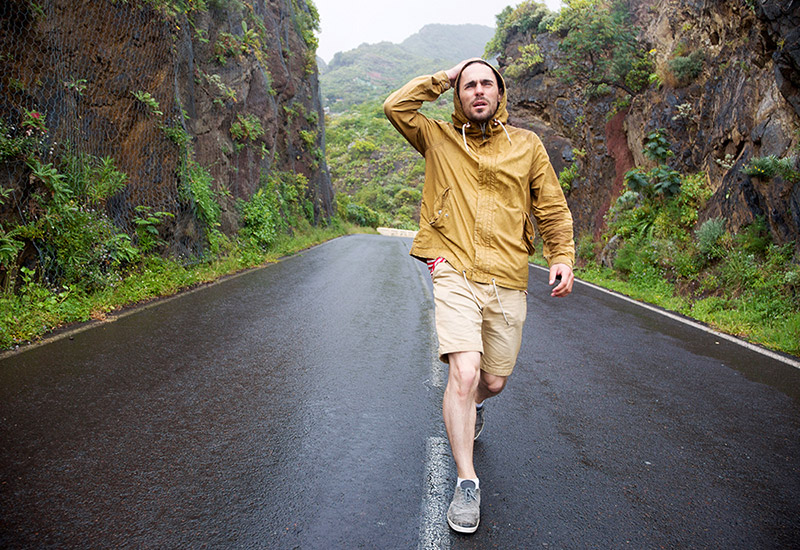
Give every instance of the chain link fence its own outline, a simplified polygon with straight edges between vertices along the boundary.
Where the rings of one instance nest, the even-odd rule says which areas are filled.
[[[201,253],[205,240],[191,194],[181,187],[181,174],[187,171],[188,134],[175,87],[177,19],[167,17],[142,1],[7,0],[0,3],[0,282],[6,291],[19,284],[21,274],[53,286],[78,278],[91,286],[104,285],[115,272],[114,267],[132,261],[136,254],[158,247],[189,260]]]

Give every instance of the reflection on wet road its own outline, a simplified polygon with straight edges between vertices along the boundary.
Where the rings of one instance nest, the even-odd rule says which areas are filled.
[[[504,394],[488,404],[486,430],[475,447],[483,494],[481,529],[472,537],[450,534],[441,517],[454,480],[439,410],[445,369],[436,359],[429,281],[422,264],[407,257],[408,239],[355,235],[326,245],[64,339],[0,360],[0,548],[195,548],[560,548],[793,547],[800,543],[800,397],[800,371],[581,285],[568,300],[550,299],[544,274],[532,269],[526,331],[518,367]]]

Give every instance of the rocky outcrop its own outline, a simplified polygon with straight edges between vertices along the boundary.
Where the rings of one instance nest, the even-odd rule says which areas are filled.
[[[772,58],[777,88],[793,107],[796,113],[800,116],[800,0],[765,0],[754,4],[754,8],[757,15],[766,24],[763,34],[769,49],[773,50]]]
[[[649,164],[642,152],[645,136],[654,129],[663,128],[675,154],[668,161],[671,167],[684,174],[704,172],[713,193],[697,222],[724,215],[732,232],[763,216],[776,243],[795,241],[800,254],[800,183],[777,176],[765,181],[746,175],[741,169],[754,158],[772,155],[786,159],[798,157],[800,57],[800,1],[728,2],[720,0],[645,0],[631,4],[634,21],[642,29],[640,40],[652,52],[661,81],[632,98],[629,107],[615,109],[612,94],[586,100],[582,89],[566,86],[552,76],[559,57],[557,37],[547,34],[535,37],[546,60],[524,78],[510,82],[511,110],[518,124],[536,129],[548,124],[551,128],[542,135],[557,171],[572,162],[579,164],[579,175],[568,194],[578,233],[598,235],[603,230],[605,212],[623,189],[623,175],[630,167]],[[671,77],[666,65],[671,58],[698,51],[704,60],[701,73],[686,83]],[[527,37],[518,37],[508,45],[501,66],[510,58]]]
[[[238,228],[237,199],[247,199],[275,172],[303,174],[309,182],[308,192],[318,219],[332,215],[332,189],[324,158],[324,123],[313,51],[307,42],[309,8],[303,0],[212,1],[196,3],[94,0],[44,0],[37,2],[14,0],[0,7],[0,66],[3,86],[0,90],[0,110],[5,124],[17,131],[28,111],[40,112],[47,128],[38,150],[43,161],[53,162],[69,153],[113,158],[117,168],[128,176],[127,185],[104,204],[118,227],[133,233],[132,221],[137,205],[175,214],[167,237],[174,254],[195,254],[203,248],[204,234],[196,198],[187,189],[210,174],[210,183],[222,206],[221,231],[232,235]],[[15,197],[3,205],[2,216],[8,220],[30,211],[37,190],[31,187],[24,162],[6,156],[0,175],[0,185]]]

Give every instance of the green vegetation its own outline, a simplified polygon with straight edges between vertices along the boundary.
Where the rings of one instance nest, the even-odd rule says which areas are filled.
[[[309,49],[312,53],[316,52],[318,45],[318,39],[315,33],[320,31],[320,22],[318,10],[312,0],[306,0],[307,11],[299,7],[296,0],[292,0],[295,24],[297,25],[300,34]]]
[[[390,93],[414,77],[449,68],[464,59],[480,55],[486,42],[492,35],[492,28],[476,25],[428,25],[418,33],[399,44],[384,42],[368,45],[364,44],[353,50],[337,53],[319,79],[324,103],[334,113],[344,112],[361,103],[384,98]],[[434,51],[436,59],[431,58]]]
[[[242,224],[241,237],[254,248],[266,251],[274,244],[280,235],[289,233],[295,228],[310,229],[314,216],[313,207],[307,196],[308,180],[301,174],[287,173],[274,173],[262,179],[262,187],[247,201],[239,200],[238,207],[241,214]]]
[[[163,112],[160,110],[160,106],[157,100],[148,92],[139,90],[141,91],[137,91],[131,92],[134,97],[145,106],[146,106],[153,115],[159,116],[163,116]]]
[[[579,173],[579,168],[576,162],[572,164],[562,170],[558,175],[558,179],[561,187],[564,192],[567,193],[572,189],[572,183]]]
[[[324,227],[313,227],[314,211],[308,196],[306,177],[292,173],[272,173],[263,177],[262,188],[248,201],[239,201],[238,207],[242,216],[242,231],[233,240],[219,232],[221,209],[220,196],[208,171],[192,160],[186,160],[180,195],[190,206],[206,231],[210,249],[192,265],[162,257],[166,244],[163,236],[175,215],[146,206],[138,206],[132,219],[134,230],[131,236],[116,227],[103,207],[106,200],[124,188],[127,177],[116,169],[113,158],[97,158],[83,154],[62,157],[56,164],[40,162],[34,155],[27,160],[32,179],[40,183],[43,190],[37,191],[35,211],[28,212],[29,221],[0,229],[0,350],[40,337],[57,326],[97,318],[126,305],[169,294],[241,269],[261,265],[292,252],[351,231],[349,226],[335,219]],[[18,259],[25,243],[32,243],[39,252],[39,267],[18,266]],[[10,197],[10,189],[0,193],[0,205]]]
[[[578,240],[579,276],[584,279],[699,320],[721,330],[791,354],[800,355],[800,267],[793,259],[794,242],[779,246],[772,242],[764,220],[759,219],[735,234],[727,230],[727,220],[720,217],[708,219],[697,227],[698,215],[711,194],[704,174],[682,175],[659,163],[658,174],[669,170],[669,185],[659,183],[662,176],[636,169],[627,178],[628,190],[619,197],[606,216],[608,230],[602,239],[605,244],[605,265],[599,262],[595,244],[587,237]],[[669,156],[669,143],[663,131],[658,129],[647,137],[644,154],[662,164]],[[639,179],[644,174],[646,185]]]
[[[526,45],[518,47],[519,57],[514,60],[511,64],[507,66],[505,73],[506,77],[517,79],[530,72],[532,68],[541,63],[544,59],[540,51],[539,45],[535,43],[531,43]]]
[[[560,77],[568,82],[576,81],[585,85],[587,93],[595,93],[611,88],[619,89],[630,95],[634,95],[648,86],[654,67],[650,54],[637,38],[638,28],[631,24],[627,3],[619,0],[565,0],[563,8],[547,29],[561,36],[560,49],[562,53],[561,65],[557,72]]]
[[[675,87],[682,87],[687,85],[694,81],[701,73],[704,65],[705,57],[705,52],[702,50],[696,50],[688,55],[678,55],[668,61],[667,66],[673,78],[671,82]]]
[[[264,135],[264,129],[259,119],[254,114],[238,114],[236,120],[232,123],[230,131],[231,136],[236,143],[237,151],[240,150],[248,144],[256,141]]]
[[[209,167],[199,163],[186,123],[187,113],[172,98],[141,89],[128,92],[132,109],[142,121],[163,133],[154,139],[175,144],[166,161],[180,160],[176,174],[159,173],[159,177],[174,178],[178,193],[141,193],[136,181],[131,185],[113,157],[97,157],[82,153],[76,144],[63,142],[64,132],[58,132],[58,143],[49,135],[46,115],[40,110],[11,110],[0,121],[0,163],[13,183],[0,189],[0,315],[0,350],[39,338],[57,326],[103,316],[122,307],[179,291],[248,267],[256,266],[355,229],[338,218],[318,220],[305,175],[264,169],[258,190],[249,200],[233,202],[224,186],[214,181]],[[267,153],[262,122],[251,112],[230,113],[238,99],[235,90],[209,68],[209,63],[230,64],[234,58],[255,58],[266,80],[269,94],[275,95],[268,70],[266,45],[271,41],[257,6],[241,0],[145,0],[147,12],[163,19],[176,40],[183,32],[209,52],[209,58],[195,65],[194,80],[216,106],[229,110],[230,135],[237,148],[252,147],[263,156]],[[307,70],[313,71],[319,15],[312,1],[293,0],[289,16],[306,44]],[[319,158],[319,114],[306,112],[299,98],[290,107],[293,116],[292,137]],[[58,85],[73,100],[85,94],[91,84],[84,75],[65,72]],[[225,10],[226,31],[209,35],[208,24],[198,16],[217,17],[213,10]],[[9,78],[9,87],[34,98],[30,83]],[[241,231],[224,234],[221,229],[238,223]],[[285,43],[281,54],[294,55]],[[138,4],[129,0],[112,0],[121,4]],[[176,255],[183,249],[189,257]]]
[[[53,288],[45,283],[37,282],[35,273],[23,267],[19,284],[20,290],[16,295],[0,294],[0,349],[7,349],[38,338],[58,327],[71,323],[103,318],[125,307],[161,297],[169,296],[242,270],[267,264],[287,255],[357,229],[337,221],[327,226],[307,227],[290,235],[281,233],[267,250],[261,250],[241,242],[232,242],[225,253],[194,264],[188,265],[156,255],[149,255],[112,285],[102,287],[93,292],[69,285]]]
[[[681,183],[681,175],[676,171],[668,167],[665,163],[666,159],[674,154],[670,149],[670,144],[665,138],[663,130],[659,129],[649,133],[645,141],[645,148],[643,153],[652,160],[658,162],[657,166],[647,171],[640,168],[636,168],[630,171],[624,176],[628,186],[633,192],[641,193],[650,198],[663,195],[669,197],[675,195],[679,192]]]
[[[329,116],[326,126],[328,164],[339,202],[339,210],[344,219],[369,226],[385,225],[403,229],[417,229],[419,217],[418,210],[424,178],[424,160],[389,123],[383,112],[382,101],[370,101],[354,107],[347,113]],[[452,100],[444,100],[434,105],[426,104],[423,111],[435,118],[448,118],[452,108]]]
[[[509,40],[515,35],[519,34],[532,35],[547,32],[548,25],[552,24],[556,17],[543,3],[528,0],[524,0],[515,9],[508,5],[496,18],[496,28],[494,36],[486,45],[484,54],[487,59],[495,55],[502,55]]]
[[[4,120],[0,119],[0,162],[16,158],[24,157],[27,151],[32,150],[36,144],[36,139],[32,130],[29,132],[24,132],[20,135],[16,135],[8,124]]]
[[[742,168],[742,172],[752,177],[756,177],[763,180],[768,180],[776,176],[779,176],[790,182],[796,182],[800,181],[800,171],[795,169],[796,159],[792,158],[779,158],[773,155],[762,157],[757,157],[752,159]]]

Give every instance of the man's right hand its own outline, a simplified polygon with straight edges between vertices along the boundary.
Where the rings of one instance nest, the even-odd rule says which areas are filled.
[[[468,63],[475,61],[481,61],[482,59],[478,57],[467,59],[462,61],[450,69],[445,72],[450,80],[450,86],[453,87],[455,86],[455,82],[457,78],[464,66]]]

